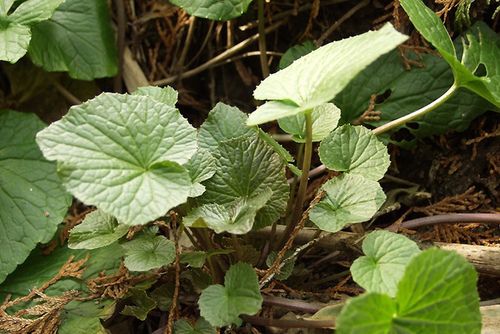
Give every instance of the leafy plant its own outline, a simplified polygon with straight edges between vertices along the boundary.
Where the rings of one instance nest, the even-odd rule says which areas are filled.
[[[302,248],[290,249],[300,228],[311,221],[320,231],[337,232],[347,226],[371,220],[387,199],[379,183],[391,163],[385,146],[377,137],[437,108],[463,87],[499,107],[498,76],[494,61],[499,51],[497,39],[480,23],[467,34],[460,61],[442,22],[418,0],[400,0],[412,21],[452,68],[454,82],[448,91],[427,105],[410,114],[391,116],[374,129],[344,123],[354,118],[342,108],[353,93],[351,83],[376,70],[369,66],[394,57],[393,49],[408,39],[388,24],[378,30],[331,43],[314,50],[263,80],[253,93],[256,99],[266,101],[248,116],[236,108],[219,102],[197,130],[176,109],[177,93],[173,88],[143,87],[130,94],[105,93],[74,107],[60,120],[46,128],[33,116],[10,111],[0,113],[0,129],[9,135],[0,140],[0,209],[0,225],[10,232],[2,239],[0,282],[10,275],[0,288],[1,298],[9,294],[20,299],[0,309],[9,319],[9,326],[29,320],[30,326],[39,326],[48,316],[17,319],[16,307],[52,302],[51,298],[22,297],[29,288],[37,287],[63,301],[51,310],[61,324],[60,332],[71,332],[80,320],[99,332],[104,330],[98,319],[108,316],[116,298],[127,300],[122,313],[144,320],[155,307],[175,313],[181,287],[197,297],[201,318],[195,324],[179,319],[173,328],[180,333],[214,333],[214,327],[241,325],[243,315],[255,315],[262,307],[261,289],[273,279],[287,280]],[[322,314],[336,314],[338,333],[427,332],[478,333],[481,328],[475,272],[470,264],[456,254],[435,249],[420,251],[416,243],[401,235],[377,230],[365,237],[362,256],[351,267],[352,277],[367,293],[348,300],[339,315],[339,307]],[[59,34],[65,19],[84,18],[88,11],[97,13],[93,24],[99,26],[104,16],[98,1],[84,4],[68,1],[53,14],[36,15],[50,20],[33,27],[33,43],[29,52],[34,62],[49,70],[66,70],[82,80],[111,74],[115,65],[106,55],[104,64],[88,66],[69,48],[57,53],[39,51],[46,47],[36,35]],[[43,259],[37,250],[17,269],[39,242],[49,242],[68,207],[70,199],[61,186],[86,205],[96,207],[70,233],[68,244]],[[192,14],[217,19],[228,19],[244,12],[250,2],[203,1],[191,2],[175,1]],[[259,259],[250,260],[256,247],[241,242],[240,235],[280,223],[286,225],[281,241],[267,244]],[[308,180],[313,154],[313,142],[319,142],[319,161],[337,176],[325,182],[305,208]],[[300,145],[297,166],[291,154],[257,126],[273,120]],[[102,297],[102,308],[64,292],[75,288],[86,298]],[[174,272],[175,287],[164,282],[147,293],[159,277]],[[113,51],[102,45],[95,50],[87,49],[82,54],[94,52],[110,55]],[[380,90],[399,80],[389,75],[381,80]],[[185,235],[196,250],[184,251],[181,246]],[[28,0],[7,16],[13,23],[23,5],[36,0]],[[82,38],[77,29],[63,44]],[[296,176],[290,186],[286,176],[287,166]],[[314,48],[303,45],[292,57]],[[5,17],[13,2],[3,3]],[[31,278],[25,282],[14,279],[21,274]],[[34,227],[38,220],[46,221],[43,229]],[[91,264],[85,269],[86,256],[91,256]],[[75,56],[75,69],[68,65]],[[19,223],[30,232],[19,231]],[[484,65],[486,75],[477,72]]]
[[[180,0],[171,0],[172,3],[184,9],[188,13],[194,16],[200,17],[208,19],[222,21],[231,19],[239,16],[246,12],[248,7],[252,0]]]

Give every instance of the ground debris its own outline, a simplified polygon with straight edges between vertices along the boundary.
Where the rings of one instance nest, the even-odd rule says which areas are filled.
[[[458,195],[446,197],[443,199],[433,204],[423,207],[419,207],[413,208],[413,212],[423,213],[428,216],[450,213],[463,212],[470,212],[490,202],[486,195],[481,191],[476,191],[474,186],[468,189],[463,193]]]

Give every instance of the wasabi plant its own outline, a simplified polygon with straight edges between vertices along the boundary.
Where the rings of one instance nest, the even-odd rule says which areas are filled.
[[[261,309],[263,298],[260,291],[271,279],[286,279],[300,249],[291,249],[294,233],[310,221],[319,230],[334,233],[349,225],[372,219],[387,199],[379,183],[390,165],[387,148],[377,137],[435,109],[463,87],[500,106],[498,70],[494,63],[500,53],[498,43],[479,25],[466,35],[460,62],[450,38],[439,19],[418,0],[400,0],[415,26],[451,66],[456,81],[443,96],[411,114],[394,120],[374,129],[348,124],[340,124],[341,110],[332,102],[361,71],[408,39],[388,24],[377,30],[328,44],[311,52],[263,80],[254,92],[254,97],[265,102],[248,116],[236,108],[220,103],[215,106],[199,129],[195,129],[176,109],[177,93],[173,88],[143,87],[131,94],[104,93],[70,109],[66,116],[46,128],[33,116],[10,111],[0,114],[1,139],[0,144],[1,191],[0,196],[0,224],[9,233],[2,235],[0,278],[0,297],[9,294],[16,296],[51,277],[70,255],[81,261],[90,251],[93,263],[86,271],[46,288],[52,293],[78,288],[83,295],[91,295],[91,285],[85,285],[85,278],[101,271],[116,269],[121,259],[132,275],[150,273],[171,265],[176,268],[176,281],[180,282],[180,268],[191,276],[201,317],[194,326],[180,319],[174,327],[180,332],[214,333],[214,328],[242,324],[242,315],[254,315]],[[436,249],[421,251],[415,243],[402,235],[377,230],[365,237],[362,256],[351,266],[352,278],[368,292],[346,302],[336,320],[338,333],[480,333],[481,323],[476,285],[477,276],[472,266],[456,254]],[[36,252],[21,266],[37,243],[49,241],[70,202],[64,189],[83,203],[96,208],[69,232],[69,249],[59,249],[45,260]],[[258,271],[235,253],[250,253],[251,245],[239,245],[238,236],[275,224],[286,224],[282,240],[271,245]],[[122,313],[143,319],[156,307],[169,312],[181,286],[170,288],[160,286],[150,294],[133,288],[126,296],[132,301]],[[98,332],[103,330],[99,320],[109,314],[106,308],[111,302],[105,298],[98,307],[93,302],[69,299],[62,307],[66,315],[59,332],[70,332],[78,322],[85,321]],[[308,207],[305,200],[313,153],[313,142],[319,142],[319,157],[324,166],[339,175],[324,183]],[[302,147],[298,165],[290,153],[257,126],[277,120],[280,128]],[[182,251],[178,241],[186,235],[196,251]],[[291,188],[286,177],[286,167],[296,175]],[[486,75],[479,76],[476,71],[481,63],[486,69]],[[12,279],[22,274],[29,276],[29,282]]]

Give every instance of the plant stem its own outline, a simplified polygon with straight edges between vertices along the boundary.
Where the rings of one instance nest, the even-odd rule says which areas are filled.
[[[265,25],[264,8],[264,0],[258,0],[258,25],[259,41],[260,61],[263,78],[269,77],[269,70],[267,54]]]
[[[332,328],[336,325],[334,320],[288,320],[267,318],[256,316],[252,316],[244,315],[240,317],[245,321],[250,323],[254,325],[263,326],[285,328]]]
[[[372,134],[378,135],[403,125],[408,122],[420,117],[435,109],[443,104],[455,94],[459,87],[455,82],[446,92],[437,99],[425,106],[411,113],[400,118],[394,120],[372,130]]]
[[[438,215],[414,219],[403,222],[400,226],[407,229],[412,229],[420,227],[425,226],[440,224],[465,223],[472,223],[495,224],[500,224],[500,214],[494,213],[495,214],[481,213],[455,213],[453,214],[448,214]]]
[[[302,169],[302,173],[295,203],[293,218],[292,222],[286,226],[285,233],[284,233],[280,243],[281,247],[285,244],[288,238],[299,222],[302,216],[303,211],[303,207],[308,184],[309,176],[309,172],[311,164],[312,154],[312,109],[305,112],[306,138],[304,149]]]

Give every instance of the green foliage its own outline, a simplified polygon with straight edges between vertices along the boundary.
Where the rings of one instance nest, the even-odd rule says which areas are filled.
[[[252,315],[258,312],[261,308],[263,299],[260,292],[257,276],[251,265],[244,263],[238,263],[231,266],[225,275],[224,286],[218,284],[210,286],[203,291],[198,302],[201,315],[213,326],[219,327],[234,324],[240,325],[242,322],[238,315],[245,314]]]
[[[95,334],[106,334],[108,333],[101,323],[101,320],[105,320],[111,317],[115,310],[115,303],[109,300],[105,300],[97,303],[93,301],[72,301],[66,305],[61,315],[62,322],[58,330],[58,334],[86,334],[90,333]]]
[[[279,65],[280,70],[285,68],[292,64],[296,60],[305,55],[315,50],[316,48],[315,44],[309,40],[301,44],[296,45],[288,49],[283,55],[280,60]]]
[[[272,100],[259,107],[250,116],[247,122],[248,125],[256,125],[286,117],[293,116],[321,105],[330,101],[362,70],[380,56],[388,52],[407,39],[389,24],[377,31],[372,31],[350,38],[328,44],[314,51],[299,59],[289,66],[263,80],[254,92],[254,98],[261,100]]]
[[[0,49],[0,60],[7,61],[13,63],[17,62],[20,58],[26,54],[31,38],[31,26],[36,23],[49,19],[57,8],[64,0],[29,0],[20,4],[13,12],[9,14],[9,10],[15,1],[4,1],[0,7],[0,45],[3,45]]]
[[[216,334],[216,329],[211,326],[207,321],[200,317],[193,326],[191,323],[184,319],[180,319],[175,322],[174,329],[174,334]]]
[[[133,239],[133,240],[122,243],[122,247],[125,254],[124,263],[127,268],[132,271],[138,271],[140,272],[158,268],[165,266],[171,263],[175,260],[175,246],[174,242],[160,235],[154,235],[155,228],[152,233],[151,231]]]
[[[376,181],[382,178],[390,165],[390,159],[385,145],[377,139],[375,135],[365,127],[359,126],[344,125],[331,132],[320,144],[319,153],[320,158],[327,168],[337,171],[342,171],[347,173],[360,175],[370,180]]]
[[[437,249],[429,249],[418,254],[410,261],[402,278],[399,283],[395,299],[384,294],[370,293],[349,300],[343,309],[337,321],[337,330],[338,334],[351,333],[364,333],[368,334],[383,333],[456,333],[471,334],[480,333],[481,325],[481,318],[479,310],[479,299],[476,288],[477,275],[472,265],[456,253]]]
[[[38,134],[37,141],[48,160],[58,160],[58,172],[67,189],[78,198],[89,205],[95,205],[103,211],[116,217],[120,223],[131,225],[144,224],[163,215],[172,208],[186,201],[192,189],[191,179],[187,170],[180,165],[187,162],[197,149],[196,131],[180,114],[176,109],[146,96],[113,94],[105,93],[81,105],[72,107],[66,116]]]
[[[129,293],[128,299],[131,304],[125,306],[120,314],[133,316],[142,321],[145,320],[149,312],[157,306],[155,300],[148,296],[144,290],[140,289],[131,289]]]
[[[247,9],[252,0],[171,0],[172,3],[182,8],[191,15],[208,19],[213,20],[223,21],[238,17],[247,11]]]
[[[107,1],[103,0],[65,0],[57,9],[51,19],[35,25],[32,29],[33,36],[29,48],[29,55],[33,62],[48,71],[67,71],[72,78],[84,80],[114,76],[118,70],[118,60],[113,31],[111,27]]]
[[[415,242],[401,235],[386,231],[376,231],[369,234],[363,242],[363,251],[365,256],[360,257],[353,262],[351,269],[353,280],[369,292],[384,293],[392,297],[396,296],[397,286],[404,273],[407,265],[414,256],[420,253],[419,248]]]
[[[347,122],[352,122],[362,115],[369,105],[371,94],[383,97],[390,96],[375,105],[374,110],[381,112],[380,121],[369,123],[375,126],[379,126],[404,116],[432,102],[444,93],[453,84],[453,75],[447,63],[440,57],[430,54],[424,54],[414,59],[423,65],[422,67],[415,67],[408,71],[404,68],[400,54],[396,50],[380,58],[363,71],[335,98],[334,102],[342,111],[342,121]],[[414,126],[402,126],[417,138],[421,138],[444,133],[451,130],[461,131],[466,130],[472,120],[483,113],[489,108],[490,104],[480,97],[464,89],[459,89],[458,93],[435,110],[413,121]]]
[[[341,114],[340,109],[331,103],[326,103],[314,108],[311,114],[313,123],[312,126],[313,134],[312,138],[313,142],[321,141],[334,129],[336,128]],[[281,129],[290,134],[292,134],[292,139],[297,142],[304,143],[306,139],[306,132],[305,115],[301,113],[294,116],[284,118],[277,120]]]
[[[35,134],[46,126],[35,115],[6,110],[0,110],[0,227],[2,231],[0,235],[0,283],[5,280],[6,276],[25,260],[38,243],[47,242],[52,238],[57,229],[57,225],[62,222],[70,202],[70,198],[63,188],[56,174],[56,166],[44,159],[35,141]]]
[[[135,92],[134,90],[133,95],[148,96],[159,102],[175,108],[176,104],[178,100],[178,93],[176,90],[169,86],[163,88],[159,87],[151,86],[145,87],[139,87]]]
[[[345,174],[327,181],[322,188],[325,193],[324,198],[311,210],[309,219],[323,231],[336,232],[349,224],[364,222],[372,217],[382,205],[386,197],[380,185],[376,182],[354,174]]]
[[[82,222],[71,230],[68,242],[68,247],[74,249],[94,249],[107,246],[118,240],[128,232],[128,226],[118,224],[117,220],[112,216],[105,213],[100,210],[96,210],[86,215]]]
[[[500,74],[497,61],[500,56],[500,39],[497,34],[487,27],[484,23],[480,23],[474,26],[466,35],[463,42],[464,49],[461,62],[458,58],[453,44],[444,25],[434,12],[427,7],[421,0],[402,0],[401,5],[407,13],[414,25],[424,38],[430,42],[440,53],[449,64],[453,71],[456,85],[466,88],[483,97],[498,107],[500,107]],[[477,76],[475,73],[481,63],[486,69],[486,76]]]

